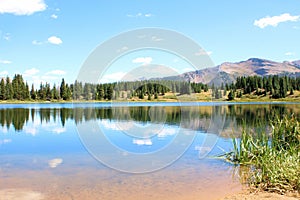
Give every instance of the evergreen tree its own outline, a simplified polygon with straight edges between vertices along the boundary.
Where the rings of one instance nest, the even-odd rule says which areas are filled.
[[[14,91],[12,85],[12,84],[9,77],[7,77],[6,80],[6,99],[8,100],[12,100],[13,99],[13,95]]]
[[[235,96],[234,92],[232,91],[234,90],[230,90],[229,94],[228,95],[228,100],[230,101],[234,100]]]
[[[30,92],[30,96],[32,100],[36,100],[37,96],[36,92],[34,88],[34,84],[32,84],[31,91]]]
[[[24,94],[23,94],[25,99],[28,99],[26,100],[30,99],[30,95],[28,83],[26,81],[25,87]]]
[[[52,89],[51,92],[52,99],[58,100],[59,98],[59,93],[56,87],[56,84],[54,84]]]
[[[60,88],[60,97],[64,100],[66,100],[67,95],[67,91],[66,84],[64,78],[62,78],[62,80]]]
[[[6,100],[6,87],[5,83],[4,78],[2,78],[0,84],[0,100]]]

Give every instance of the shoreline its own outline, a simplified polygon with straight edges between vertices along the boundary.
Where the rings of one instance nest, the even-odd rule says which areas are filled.
[[[261,99],[244,99],[228,101],[229,100],[189,100],[172,99],[156,100],[115,100],[107,101],[109,100],[101,101],[96,100],[80,101],[72,101],[74,100],[68,101],[63,101],[65,100],[59,101],[32,101],[24,100],[26,101],[18,100],[10,100],[0,101],[0,105],[3,104],[71,104],[69,103],[78,104],[83,104],[104,103],[177,103],[175,102],[184,103],[226,103],[230,104],[241,103],[264,103],[268,104],[273,103],[300,103],[300,99],[292,99],[288,98],[290,99],[278,99],[274,100],[270,99],[269,100]]]

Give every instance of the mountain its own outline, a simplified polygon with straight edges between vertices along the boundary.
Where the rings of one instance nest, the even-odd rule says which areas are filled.
[[[250,58],[249,60],[234,63],[228,62],[223,63],[215,67],[184,73],[180,75],[176,76],[172,76],[163,78],[163,79],[168,80],[180,80],[194,82],[198,83],[199,82],[210,84],[214,83],[215,85],[219,85],[222,83],[230,83],[235,81],[236,77],[243,76],[254,76],[254,75],[258,76],[281,75],[285,75],[293,77],[300,76],[300,61],[288,62],[287,61],[283,62],[277,62],[269,60],[257,58]]]
[[[298,61],[294,61],[291,63],[299,68],[300,68],[300,60],[296,60]]]

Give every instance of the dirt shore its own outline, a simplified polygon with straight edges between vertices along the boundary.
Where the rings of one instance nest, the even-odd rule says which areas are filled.
[[[281,195],[276,193],[260,192],[251,192],[247,190],[243,191],[238,193],[232,194],[221,199],[222,200],[299,200],[300,198],[300,194],[291,194]]]
[[[274,193],[261,192],[251,193],[248,191],[241,191],[243,192],[236,193],[225,197],[220,199],[221,200],[296,200],[300,199],[300,198],[299,194],[294,194],[282,195]],[[3,190],[0,190],[0,200],[43,200],[52,199],[52,198],[46,195],[36,191],[33,191],[29,189],[7,189]],[[203,199],[200,197],[201,198],[194,197],[195,200],[198,199]],[[66,196],[61,196],[63,200]],[[97,199],[96,195],[94,198]]]

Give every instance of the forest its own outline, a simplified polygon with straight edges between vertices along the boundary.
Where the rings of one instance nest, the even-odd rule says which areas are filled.
[[[1,79],[0,86],[0,101],[9,100],[16,100],[23,101],[27,100],[34,101],[58,101],[81,100],[85,101],[94,100],[127,100],[135,98],[149,100],[158,99],[159,96],[164,96],[166,93],[170,92],[176,95],[188,95],[195,93],[209,92],[214,99],[222,99],[233,100],[236,98],[240,98],[244,95],[249,94],[259,96],[268,96],[273,99],[284,98],[289,95],[293,95],[295,91],[300,91],[300,77],[294,78],[286,76],[277,76],[277,75],[265,77],[254,76],[244,77],[237,77],[235,82],[223,84],[219,86],[212,84],[194,83],[181,81],[163,80],[152,80],[125,82],[105,83],[101,84],[83,83],[76,81],[70,84],[66,83],[63,77],[60,85],[51,85],[48,83],[40,83],[39,88],[35,88],[33,84],[30,87],[20,74],[16,74],[12,80],[8,77]]]

